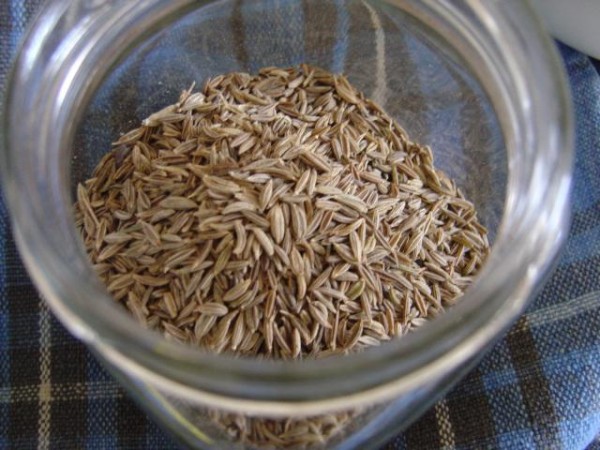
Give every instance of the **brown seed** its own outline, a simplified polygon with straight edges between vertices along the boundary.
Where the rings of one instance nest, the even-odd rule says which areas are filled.
[[[124,232],[114,232],[112,233],[106,234],[103,241],[109,244],[117,244],[126,242],[132,240],[133,238],[134,237],[129,234]]]
[[[196,322],[194,328],[194,335],[197,341],[200,342],[202,338],[208,334],[211,330],[215,324],[218,316],[212,315],[208,315],[202,314]]]
[[[224,294],[223,299],[224,302],[230,302],[235,300],[242,296],[246,292],[250,286],[253,281],[249,279],[239,283],[234,286]]]
[[[252,228],[252,231],[255,235],[258,242],[269,256],[273,256],[274,252],[274,246],[272,241],[262,229],[258,228]]]
[[[170,196],[161,201],[159,205],[163,208],[175,210],[185,210],[197,208],[198,206],[194,201],[184,197]]]
[[[140,221],[143,230],[146,237],[150,243],[156,246],[160,246],[161,242],[161,238],[159,234],[156,230],[155,227],[148,223],[143,221]]]
[[[282,242],[285,235],[286,228],[285,221],[281,207],[279,205],[275,205],[270,212],[270,229],[273,236],[274,241],[278,244]]]
[[[240,202],[235,202],[230,204],[223,209],[222,214],[226,215],[238,212],[250,211],[254,211],[258,208],[253,204],[248,202],[242,201],[238,201]]]
[[[222,271],[227,265],[229,263],[233,248],[233,244],[229,242],[225,247],[219,254],[217,259],[213,268],[213,272],[215,276],[222,272]]]
[[[339,194],[331,197],[332,199],[338,203],[349,207],[358,212],[363,214],[367,212],[368,208],[364,201],[357,197],[352,195],[346,194]]]
[[[225,315],[228,313],[228,309],[225,305],[218,303],[214,303],[206,303],[199,306],[196,310],[202,314],[212,316],[220,317]]]
[[[269,180],[266,184],[261,193],[259,201],[261,211],[265,209],[269,203],[272,197],[273,193],[273,181]]]
[[[350,241],[350,246],[354,255],[356,259],[356,261],[360,263],[362,261],[363,249],[363,245],[360,239],[355,231],[354,231],[349,234]]]

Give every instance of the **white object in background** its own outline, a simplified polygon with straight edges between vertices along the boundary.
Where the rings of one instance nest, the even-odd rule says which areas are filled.
[[[600,60],[600,0],[533,0],[533,4],[543,18],[553,36],[571,46]]]

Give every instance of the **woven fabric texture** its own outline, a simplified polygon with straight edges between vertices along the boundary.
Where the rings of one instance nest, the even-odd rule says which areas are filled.
[[[557,269],[544,289],[521,318],[470,375],[412,426],[389,443],[387,449],[600,449],[600,307],[600,76],[587,56],[558,44],[569,76],[576,111],[576,162],[572,196],[573,220],[567,244]],[[84,346],[68,334],[40,300],[17,254],[4,204],[0,200],[0,448],[31,449],[35,448],[70,449],[176,449],[171,439],[141,412],[118,385],[98,364]],[[0,0],[0,92],[4,92],[8,70],[26,26],[39,6],[40,0]],[[348,43],[330,43],[335,47]]]

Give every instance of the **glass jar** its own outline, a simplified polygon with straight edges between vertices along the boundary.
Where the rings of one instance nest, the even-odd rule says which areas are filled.
[[[569,101],[562,68],[553,45],[526,2],[379,0],[234,1],[156,0],[125,2],[114,0],[48,1],[23,43],[10,81],[3,124],[2,179],[18,245],[31,276],[56,315],[72,333],[85,342],[142,405],[181,442],[195,448],[245,448],[239,440],[242,429],[281,420],[293,436],[322,434],[326,448],[371,448],[403,429],[463,376],[522,311],[554,261],[567,230],[572,144]],[[212,354],[167,340],[139,326],[114,303],[92,270],[72,220],[73,186],[85,179],[118,134],[135,127],[145,116],[174,101],[180,91],[215,74],[239,70],[252,72],[263,66],[290,66],[305,62],[347,75],[353,84],[382,105],[408,132],[413,140],[432,146],[437,166],[448,173],[476,206],[493,242],[492,252],[479,276],[460,302],[443,315],[400,339],[355,355],[312,361],[259,361]]]

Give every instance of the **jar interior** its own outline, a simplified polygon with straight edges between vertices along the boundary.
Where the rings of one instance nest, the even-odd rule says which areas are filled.
[[[180,93],[194,83],[198,90],[209,77],[236,71],[254,73],[266,66],[290,67],[305,63],[346,75],[355,86],[382,106],[408,133],[411,140],[431,146],[437,168],[448,174],[475,205],[481,222],[488,228],[490,241],[494,240],[503,214],[508,174],[507,157],[502,130],[491,101],[469,65],[441,34],[435,30],[435,24],[429,24],[399,7],[380,1],[323,2],[316,0],[301,2],[283,2],[278,6],[256,0],[247,2],[219,1],[201,7],[159,27],[154,33],[126,52],[110,70],[84,109],[77,131],[71,162],[71,184],[73,193],[76,185],[90,176],[95,166],[119,135],[137,126],[149,115],[176,101]]]
[[[287,67],[305,63],[346,75],[352,84],[378,103],[407,131],[411,139],[432,148],[436,167],[448,174],[477,209],[480,221],[488,228],[492,245],[503,220],[508,179],[508,158],[502,125],[477,71],[472,67],[481,62],[464,58],[469,53],[451,43],[447,33],[461,36],[462,30],[437,30],[444,20],[414,6],[419,2],[359,1],[355,0],[327,2],[308,0],[301,2],[286,1],[275,4],[256,0],[243,2],[228,0],[204,4],[167,22],[161,21],[107,64],[104,77],[85,102],[78,106],[79,119],[76,123],[70,162],[69,182],[73,194],[78,183],[90,177],[95,166],[120,135],[136,127],[150,114],[176,102],[180,93],[194,83],[199,90],[209,77],[234,71],[254,72],[265,66]],[[91,275],[91,266],[84,270]]]

